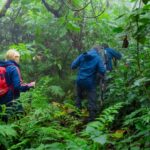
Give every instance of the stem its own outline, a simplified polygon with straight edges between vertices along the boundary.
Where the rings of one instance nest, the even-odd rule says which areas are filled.
[[[140,60],[139,51],[139,40],[137,38],[137,64],[139,72],[141,72]]]
[[[139,41],[139,37],[137,34],[137,62],[139,72],[141,72],[140,59],[140,55],[138,54],[140,54]],[[137,33],[138,34],[139,22],[139,17],[138,15],[137,22]],[[139,10],[141,6],[141,2],[143,1],[140,0],[139,5]]]

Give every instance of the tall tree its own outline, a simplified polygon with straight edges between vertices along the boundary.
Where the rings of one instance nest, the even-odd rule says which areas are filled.
[[[5,4],[4,5],[0,11],[0,18],[4,16],[5,16],[6,13],[8,8],[9,8],[13,0],[6,0]]]

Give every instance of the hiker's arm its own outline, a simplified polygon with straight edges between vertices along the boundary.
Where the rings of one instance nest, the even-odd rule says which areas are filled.
[[[29,83],[25,83],[21,84],[21,87],[23,87],[27,86],[29,88],[34,88],[35,86],[35,81]]]
[[[18,90],[22,92],[24,92],[30,89],[31,88],[27,85],[23,85],[22,86],[21,81],[17,68],[15,67],[13,67],[12,72],[12,76],[11,74],[12,79],[12,83],[13,85],[14,91],[18,91]]]
[[[75,69],[79,66],[80,62],[80,59],[82,55],[79,56],[73,61],[71,65],[71,69]]]
[[[110,49],[110,52],[115,59],[121,59],[122,55],[120,53],[113,49]]]

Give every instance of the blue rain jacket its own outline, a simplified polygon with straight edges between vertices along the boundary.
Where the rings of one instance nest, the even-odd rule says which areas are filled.
[[[114,58],[119,60],[120,58],[121,60],[122,55],[114,49],[110,48],[105,48],[107,57],[108,59],[106,63],[106,69],[110,71],[112,71],[113,67],[112,66],[112,59]]]
[[[102,75],[104,75],[106,70],[105,68],[101,57],[97,51],[98,50],[92,49],[91,50],[80,55],[72,62],[71,67],[73,69],[79,68],[78,72],[77,81],[78,84],[79,80],[82,80],[82,82],[84,81],[88,88],[89,87],[94,86],[96,81],[96,74],[98,73]],[[87,83],[87,81],[90,85],[88,87]]]
[[[6,81],[9,87],[10,86],[12,87],[9,90],[4,96],[0,97],[0,104],[6,104],[13,100],[14,99],[18,98],[20,96],[20,92],[24,92],[28,90],[29,90],[29,86],[27,85],[22,85],[21,81],[22,82],[21,76],[17,69],[17,66],[19,70],[19,65],[14,61],[10,60],[8,61],[0,61],[0,65],[1,67],[4,66],[6,67]]]

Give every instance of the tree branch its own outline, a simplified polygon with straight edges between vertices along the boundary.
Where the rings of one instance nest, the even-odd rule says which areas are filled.
[[[63,0],[63,2],[67,7],[73,11],[81,11],[85,9],[90,3],[89,1],[87,4],[84,4],[86,5],[81,8],[77,9],[72,8]]]
[[[93,18],[97,18],[102,15],[105,11],[105,7],[98,15],[94,16],[85,16],[85,18],[92,19]]]
[[[61,17],[60,13],[59,13],[62,7],[62,4],[58,10],[56,10],[51,6],[44,0],[42,0],[42,2],[48,11],[52,13],[53,15],[54,13],[54,16],[58,18]]]
[[[5,4],[0,11],[0,18],[4,16],[5,16],[7,10],[10,6],[10,4],[11,4],[13,0],[7,0]]]
[[[94,1],[90,0],[91,4],[92,12],[93,10],[93,15],[96,16],[95,10],[94,9],[93,2]],[[95,18],[96,20],[97,22],[97,17]]]

